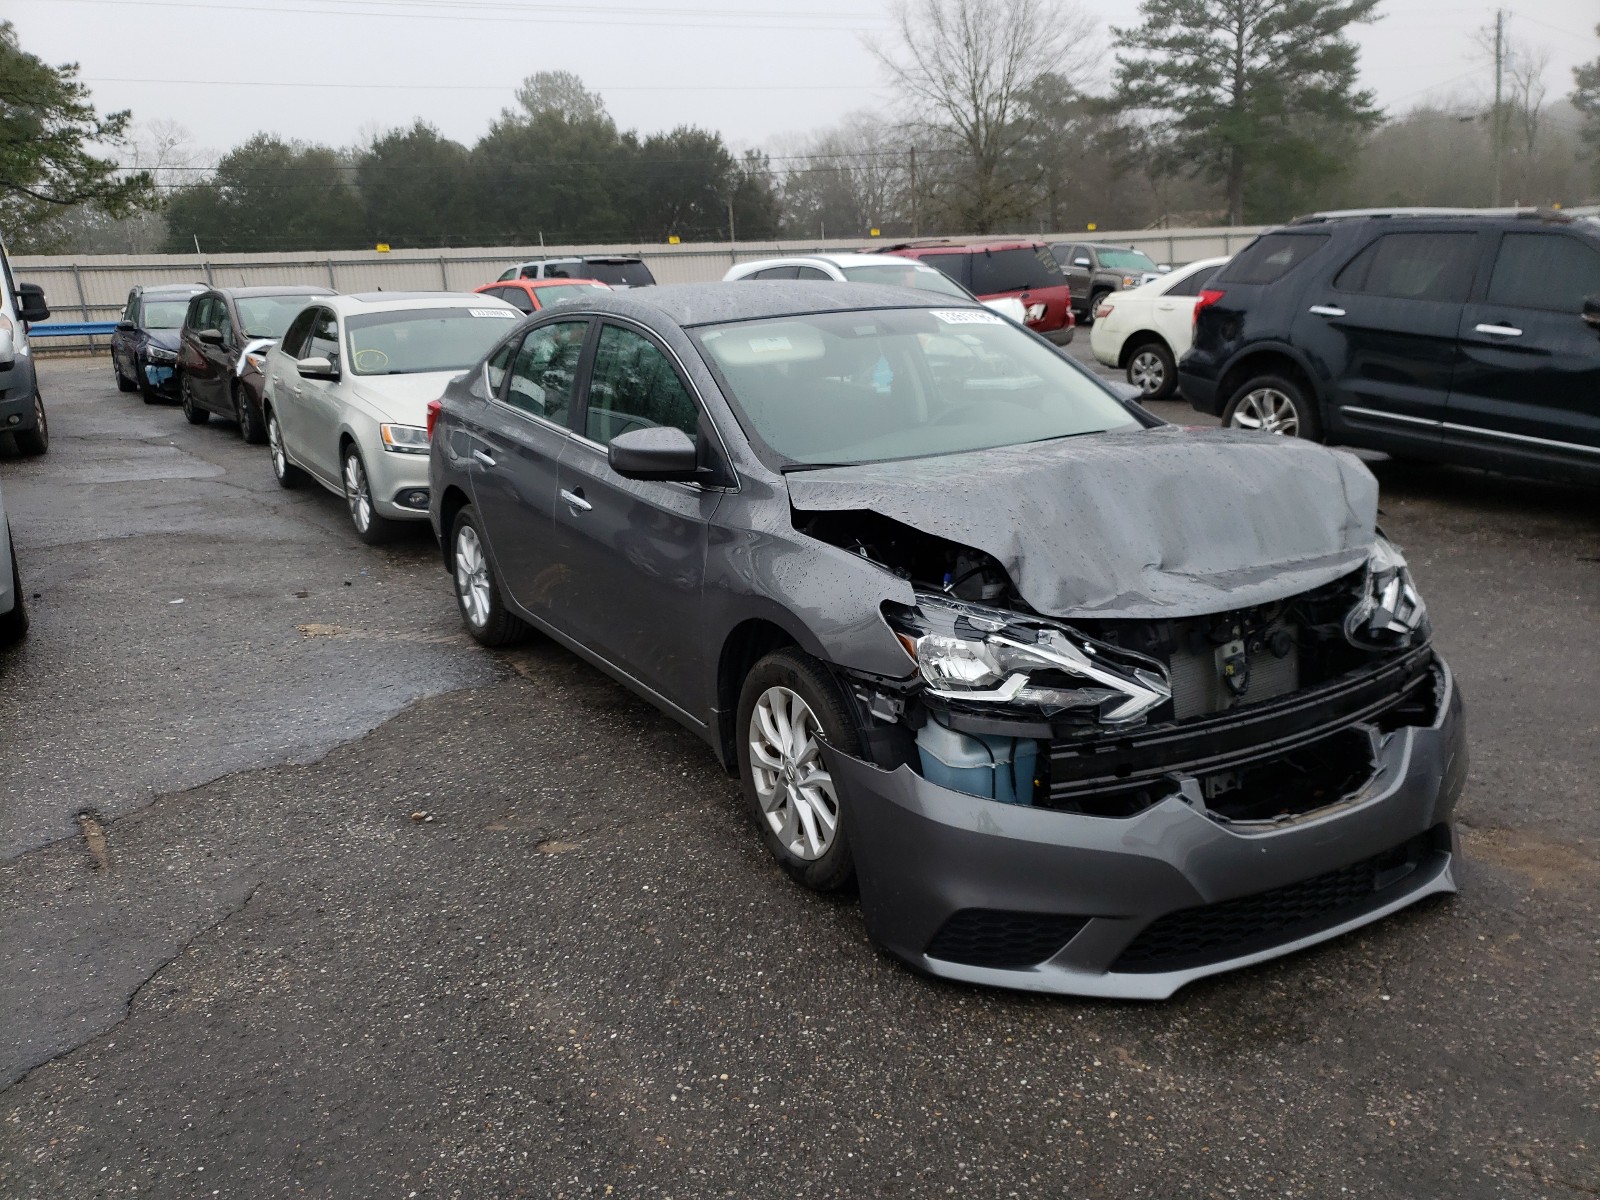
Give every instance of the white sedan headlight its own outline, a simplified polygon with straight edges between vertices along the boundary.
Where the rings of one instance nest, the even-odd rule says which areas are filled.
[[[380,425],[380,434],[385,451],[406,454],[426,454],[430,451],[427,427],[385,423]]]

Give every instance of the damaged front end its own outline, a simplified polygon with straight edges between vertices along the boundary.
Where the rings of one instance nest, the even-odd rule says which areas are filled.
[[[863,761],[835,759],[834,769],[850,789],[864,908],[877,941],[925,970],[973,981],[1102,995],[1162,996],[1194,978],[1323,940],[1433,892],[1452,890],[1448,818],[1466,771],[1454,683],[1431,649],[1427,613],[1400,552],[1380,535],[1363,565],[1307,592],[1234,611],[1163,619],[1055,619],[1030,611],[998,564],[984,555],[875,517],[843,544],[911,582],[915,604],[884,603],[882,614],[916,669],[906,680],[847,674],[865,732]]]

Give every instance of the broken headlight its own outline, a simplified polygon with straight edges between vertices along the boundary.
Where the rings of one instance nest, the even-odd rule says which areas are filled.
[[[1171,691],[1164,667],[1154,660],[1091,639],[1065,626],[1037,618],[918,592],[915,609],[895,607],[887,616],[903,646],[914,660],[930,694],[948,700],[979,704],[1002,704],[1037,709],[1048,715],[1069,710],[1093,710],[1086,713],[1104,724],[1125,724],[1139,719],[1170,698]]]
[[[1404,648],[1426,641],[1431,632],[1425,605],[1412,580],[1405,559],[1400,550],[1380,534],[1377,538],[1368,559],[1361,597],[1346,617],[1345,632],[1351,643],[1376,650]]]

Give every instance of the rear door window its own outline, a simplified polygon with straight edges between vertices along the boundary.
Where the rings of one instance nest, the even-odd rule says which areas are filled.
[[[1276,232],[1262,235],[1243,250],[1225,267],[1218,282],[1253,284],[1267,284],[1275,282],[1315,255],[1329,243],[1328,233],[1296,233]]]
[[[511,363],[505,401],[513,407],[562,427],[568,425],[584,343],[590,326],[586,320],[554,322],[529,331]]]
[[[980,296],[1031,289],[1064,286],[1066,281],[1059,265],[1046,247],[977,251],[971,255],[972,290]]]
[[[752,274],[752,278],[764,280],[787,279],[796,279],[797,267],[790,265],[765,268]]]
[[[801,266],[796,269],[795,278],[802,280],[814,280],[827,281],[833,279],[828,273],[815,267]]]
[[[1165,294],[1172,296],[1193,296],[1197,297],[1211,279],[1222,268],[1220,264],[1199,270],[1175,283]]]
[[[607,283],[615,287],[642,287],[651,286],[656,282],[648,267],[640,260],[626,260],[620,261],[591,259],[575,265],[567,271],[567,277],[593,279]]]
[[[1600,252],[1578,238],[1560,233],[1507,233],[1502,238],[1488,288],[1487,303],[1578,314],[1586,297],[1600,294]]]
[[[1465,303],[1479,256],[1479,240],[1475,231],[1389,233],[1378,238],[1340,271],[1332,283],[1336,290],[1386,298],[1419,300],[1446,303]]]

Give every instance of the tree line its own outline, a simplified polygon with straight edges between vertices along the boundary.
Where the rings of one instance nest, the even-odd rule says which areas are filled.
[[[1136,24],[1110,30],[1111,54],[1098,49],[1096,28],[1067,0],[899,0],[893,36],[871,47],[901,101],[896,114],[863,113],[784,145],[736,153],[717,132],[685,125],[657,134],[621,129],[579,77],[559,70],[532,75],[475,144],[452,141],[422,120],[341,149],[259,134],[203,167],[170,122],[130,129],[130,113],[96,114],[74,66],[50,67],[21,49],[9,24],[0,24],[0,223],[15,250],[222,252],[512,244],[801,238],[865,239],[874,228],[888,236],[1272,222],[1315,208],[1374,205],[1574,202],[1593,195],[1600,180],[1600,58],[1576,70],[1569,95],[1549,97],[1538,47],[1513,47],[1501,103],[1431,104],[1387,118],[1360,83],[1352,26],[1375,19],[1376,0],[1142,0]],[[92,144],[121,145],[123,163],[90,153]]]

